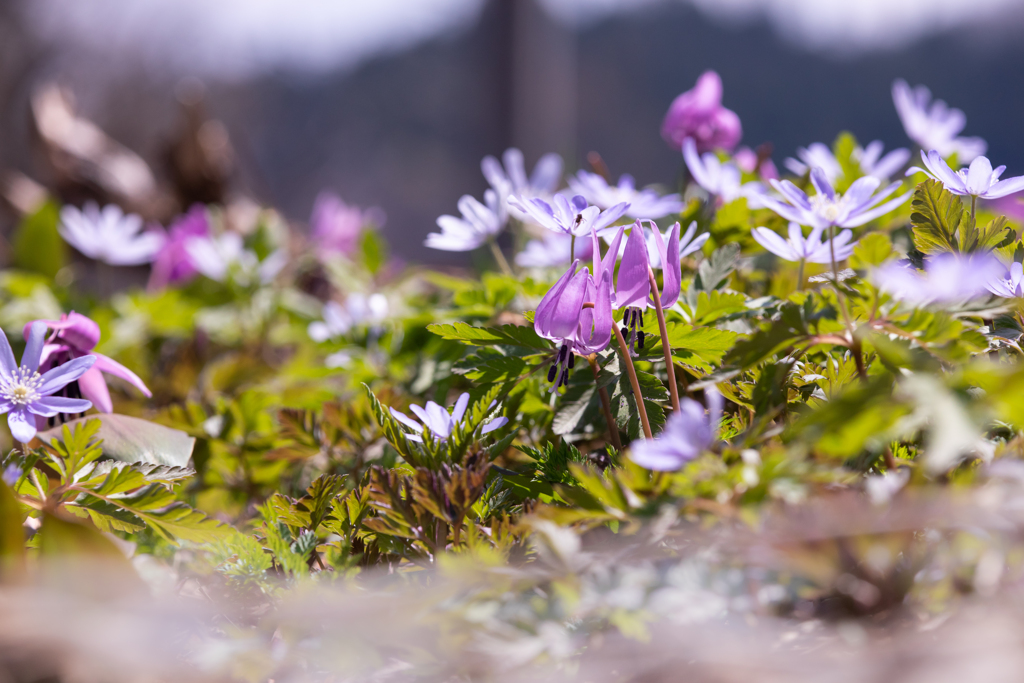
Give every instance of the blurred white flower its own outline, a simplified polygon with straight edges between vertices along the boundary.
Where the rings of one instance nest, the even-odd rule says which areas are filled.
[[[255,252],[245,248],[241,235],[229,232],[215,237],[191,237],[185,243],[185,249],[195,269],[212,280],[224,283],[232,275],[239,284],[249,284],[257,280],[265,284],[273,280],[286,264],[288,255],[282,250],[275,251],[261,261]]]
[[[331,300],[324,305],[322,313],[323,319],[310,324],[307,330],[309,337],[316,342],[323,342],[346,334],[355,327],[361,325],[379,325],[389,315],[389,305],[386,296],[378,292],[368,296],[361,293],[353,293],[348,296],[343,304]],[[348,361],[347,355],[344,359],[337,358],[341,365]]]
[[[106,206],[101,210],[95,202],[87,202],[82,210],[68,204],[61,211],[61,222],[58,229],[61,236],[81,253],[93,259],[117,266],[134,266],[152,262],[166,241],[166,236],[160,231],[143,231],[143,218],[134,214],[125,214],[120,207],[112,204]]]

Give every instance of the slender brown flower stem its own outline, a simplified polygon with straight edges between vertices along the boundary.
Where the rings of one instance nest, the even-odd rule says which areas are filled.
[[[972,194],[971,199],[971,217],[972,225],[975,221],[977,197],[977,196]]]
[[[610,441],[617,451],[621,450],[622,446],[618,431],[618,427],[612,415],[611,411],[610,398],[605,387],[598,385],[597,389],[605,419],[607,424]],[[599,379],[599,370],[596,359],[596,354],[592,354],[586,357],[592,370],[596,384]]]
[[[510,265],[495,240],[492,239],[487,242],[499,266],[503,273],[509,276],[513,276],[514,275]]]
[[[629,348],[620,331],[617,325],[613,324],[612,329],[618,342],[625,367],[630,380],[645,437],[652,440],[653,436],[640,388],[633,363],[629,353]]]
[[[672,350],[669,341],[665,317],[658,286],[652,269],[648,266],[648,273],[651,290],[655,306],[665,361],[673,411],[678,411],[680,407],[678,389],[675,374],[674,362],[672,356]]]
[[[797,291],[802,291],[804,288],[805,259],[801,259],[799,264],[798,279]]]

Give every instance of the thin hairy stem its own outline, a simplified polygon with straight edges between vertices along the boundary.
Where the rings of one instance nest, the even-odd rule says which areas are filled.
[[[571,234],[570,247],[570,264],[575,261],[575,242],[576,238],[575,234]]]
[[[678,389],[674,369],[671,346],[669,341],[666,323],[658,286],[652,269],[648,267],[649,280],[657,316],[665,361],[673,410],[678,411],[680,406]]]
[[[804,288],[805,259],[801,259],[799,263],[798,278],[797,290],[801,292]]]
[[[514,276],[513,272],[509,264],[496,241],[494,239],[487,241],[494,257],[503,273],[509,276]]]
[[[613,325],[612,328],[617,340],[626,370],[630,380],[645,437],[652,440],[653,436],[634,366],[629,352],[629,348],[617,325]]]
[[[618,450],[623,449],[618,431],[618,427],[612,415],[611,411],[610,398],[605,387],[598,385],[597,389],[608,430],[609,438],[613,446]],[[586,357],[592,370],[596,384],[599,379],[599,370],[596,358],[596,354],[592,354]]]

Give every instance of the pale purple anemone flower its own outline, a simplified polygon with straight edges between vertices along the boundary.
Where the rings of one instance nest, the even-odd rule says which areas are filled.
[[[989,199],[998,199],[1024,190],[1024,176],[1021,176],[999,180],[1005,169],[1004,165],[993,169],[988,158],[984,156],[978,156],[971,162],[969,167],[954,172],[936,150],[926,153],[922,150],[921,154],[925,168],[915,167],[909,168],[906,175],[921,172],[942,183],[947,190],[954,194]]]
[[[694,88],[679,95],[671,104],[662,125],[662,136],[673,149],[681,149],[685,138],[694,138],[699,152],[707,152],[716,149],[733,150],[743,135],[739,117],[732,111],[721,105],[723,89],[721,79],[717,73],[709,70],[700,76]]]
[[[590,206],[584,196],[576,195],[569,198],[562,194],[556,194],[551,203],[539,198],[522,199],[513,196],[509,196],[509,205],[520,211],[531,221],[549,230],[578,237],[590,234],[591,230],[599,231],[611,225],[625,214],[631,208],[628,203],[622,202],[602,211],[598,206]]]
[[[459,396],[451,413],[442,406],[432,401],[428,401],[425,407],[411,404],[409,408],[421,422],[415,421],[400,411],[390,407],[391,415],[404,425],[411,429],[416,433],[404,435],[408,440],[421,443],[424,428],[428,429],[432,436],[439,441],[446,441],[463,420],[471,397],[468,393],[464,393]],[[482,434],[487,434],[506,425],[509,420],[505,417],[498,417],[485,424],[482,429]]]
[[[766,188],[759,182],[752,181],[745,184],[741,182],[741,172],[733,161],[721,162],[714,153],[699,154],[696,142],[690,137],[683,141],[683,156],[692,176],[698,185],[717,198],[724,204],[745,196],[754,208],[760,208],[759,201]]]
[[[430,248],[447,251],[471,251],[483,245],[500,233],[507,223],[508,215],[505,204],[501,201],[498,193],[493,190],[486,190],[484,196],[486,205],[469,195],[463,195],[458,202],[461,218],[445,214],[435,221],[442,232],[428,234],[424,244]]]
[[[1024,298],[1024,266],[1018,262],[1014,262],[1010,266],[1004,277],[998,276],[994,277],[985,285],[989,292],[1001,297],[1008,298]]]
[[[587,268],[577,271],[579,259],[574,260],[571,266],[548,291],[538,306],[534,318],[535,330],[539,335],[556,343],[559,349],[548,375],[548,381],[553,383],[551,392],[568,383],[569,371],[574,368],[576,354],[587,355],[604,350],[610,342],[614,322],[611,307],[612,279],[618,247],[624,228],[620,228],[611,248],[602,260],[599,241],[596,231],[591,232],[593,269],[593,277]]]
[[[36,416],[46,418],[55,416],[60,413],[82,413],[93,406],[89,400],[52,395],[78,379],[93,366],[96,358],[91,355],[75,358],[40,375],[39,368],[47,327],[43,322],[36,322],[31,325],[20,368],[16,362],[7,336],[0,333],[0,414],[7,413],[10,430],[13,437],[24,444],[30,442],[37,433]]]
[[[694,459],[715,443],[723,405],[722,394],[713,386],[709,386],[704,391],[708,409],[706,415],[704,406],[691,398],[683,398],[680,403],[680,409],[669,416],[664,429],[656,439],[636,439],[630,446],[630,458],[642,467],[657,471],[675,471]]]
[[[634,178],[628,174],[621,175],[617,185],[612,185],[601,175],[580,170],[575,177],[569,177],[568,182],[571,190],[577,194],[584,196],[589,202],[603,209],[607,209],[621,203],[626,203],[630,206],[625,215],[638,219],[655,219],[681,212],[684,204],[679,194],[669,194],[662,196],[652,189],[637,190]]]
[[[552,153],[545,154],[537,162],[531,175],[527,178],[523,154],[518,148],[509,148],[504,152],[501,163],[494,156],[486,156],[481,163],[481,171],[499,198],[504,201],[510,194],[519,198],[539,196],[544,197],[552,195],[560,183],[564,161],[558,154]]]
[[[878,268],[873,275],[873,280],[877,286],[897,299],[914,306],[933,304],[946,304],[966,302],[984,295],[994,279],[992,273],[997,271],[1002,265],[989,253],[966,255],[944,253],[927,259],[923,273],[900,261],[892,261]]]
[[[966,124],[966,116],[961,110],[949,107],[943,100],[931,101],[931,94],[927,87],[920,85],[912,89],[904,80],[898,79],[893,83],[892,90],[893,101],[908,137],[915,142],[924,150],[936,150],[943,157],[949,157],[955,153],[961,163],[968,163],[976,157],[985,153],[987,148],[987,143],[979,137],[957,137]]]
[[[816,191],[815,196],[810,197],[788,180],[771,181],[772,186],[782,195],[784,202],[767,195],[761,198],[765,206],[790,221],[813,227],[858,227],[891,211],[911,197],[913,190],[886,202],[881,203],[901,185],[898,181],[875,193],[881,182],[878,178],[869,176],[860,178],[853,182],[845,194],[836,193],[821,169],[813,168],[810,177]]]
[[[649,274],[652,268],[641,221],[637,221],[630,232],[619,267],[613,304],[615,309],[624,308],[622,335],[628,338],[631,353],[636,355],[636,348],[644,347],[643,316],[646,309],[653,304]],[[681,291],[680,240],[680,223],[674,223],[665,241],[655,222],[649,221],[663,274],[663,286],[660,297],[663,308],[671,307],[677,301]]]
[[[77,379],[78,389],[82,397],[89,400],[100,412],[109,413],[113,412],[113,405],[104,374],[119,377],[135,387],[148,398],[153,395],[142,380],[133,372],[113,359],[93,351],[101,337],[99,325],[84,315],[72,311],[62,315],[60,321],[46,320],[37,320],[26,325],[23,332],[25,339],[29,339],[32,328],[37,322],[54,331],[41,350],[40,370],[44,372],[67,363],[74,359],[86,356],[94,357],[95,363]]]
[[[584,260],[592,258],[592,243],[586,240],[581,240],[579,245],[575,245],[575,256],[571,252],[573,248],[572,236],[549,231],[545,231],[541,238],[530,240],[521,252],[516,255],[515,261],[518,266],[529,268],[541,268],[562,267],[573,260],[574,256]]]
[[[167,237],[159,230],[144,231],[143,218],[134,214],[125,214],[119,206],[111,204],[100,209],[95,202],[87,202],[82,210],[70,205],[62,207],[60,224],[58,228],[60,235],[77,250],[90,258],[115,266],[134,266],[152,262],[165,243]]]
[[[208,237],[210,233],[209,222],[205,205],[196,204],[186,213],[176,218],[168,227],[166,240],[153,262],[148,287],[150,291],[159,290],[169,285],[188,281],[195,277],[198,273],[184,245],[192,237]]]
[[[751,236],[768,251],[787,261],[826,264],[831,262],[833,248],[836,262],[844,260],[851,255],[857,242],[851,242],[852,231],[848,229],[844,230],[832,240],[823,237],[824,228],[818,227],[812,228],[810,235],[805,238],[800,225],[790,222],[788,232],[788,239],[784,239],[772,230],[764,227],[755,227]]]
[[[225,232],[218,236],[190,237],[184,241],[184,248],[194,268],[200,273],[212,280],[223,282],[232,279],[242,285],[248,285],[258,282],[266,284],[272,281],[287,264],[287,253],[282,249],[278,249],[261,260],[254,251],[245,247],[242,236],[234,232]]]
[[[310,220],[311,238],[317,249],[319,254],[352,254],[358,246],[363,229],[368,226],[379,227],[384,225],[386,218],[382,210],[375,208],[363,210],[356,206],[345,203],[340,196],[332,192],[322,191],[316,196]]]
[[[864,148],[856,147],[853,152],[853,158],[858,164],[863,175],[875,177],[885,182],[898,172],[909,160],[911,153],[907,148],[899,148],[892,150],[883,156],[884,144],[879,140],[874,140]],[[842,175],[841,165],[829,148],[822,143],[816,142],[805,148],[798,148],[797,155],[799,159],[787,158],[784,163],[787,169],[799,176],[806,174],[812,168],[821,168],[830,183],[835,184]]]
[[[389,305],[387,297],[381,293],[375,293],[368,296],[360,292],[355,292],[348,295],[344,304],[331,300],[324,304],[322,311],[323,320],[312,322],[306,330],[311,340],[320,343],[346,334],[359,325],[377,326],[386,319],[389,313]]]

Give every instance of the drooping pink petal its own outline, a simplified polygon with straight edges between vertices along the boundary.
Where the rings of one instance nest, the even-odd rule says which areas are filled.
[[[83,396],[92,402],[100,412],[107,413],[113,412],[112,400],[106,382],[100,369],[93,365],[78,380],[79,387]]]
[[[95,367],[103,373],[110,374],[120,378],[128,382],[137,388],[147,397],[152,397],[152,393],[140,378],[133,372],[121,364],[102,354],[93,354],[96,358]]]

